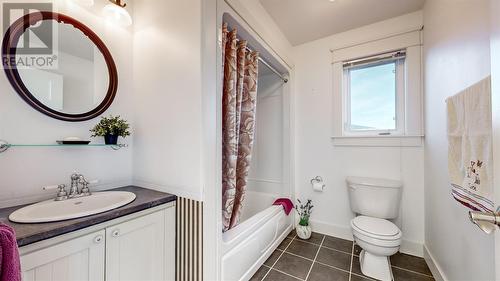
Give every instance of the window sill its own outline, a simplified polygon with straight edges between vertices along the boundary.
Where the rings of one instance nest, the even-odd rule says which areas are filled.
[[[400,136],[392,136],[332,136],[333,146],[350,146],[373,147],[419,147],[423,145],[424,141],[424,135]]]

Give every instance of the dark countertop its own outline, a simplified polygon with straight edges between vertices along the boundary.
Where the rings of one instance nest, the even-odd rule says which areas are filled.
[[[71,232],[114,219],[150,208],[176,200],[177,197],[174,195],[135,186],[128,186],[112,189],[118,191],[128,191],[136,194],[136,199],[132,202],[119,208],[95,215],[74,219],[56,222],[42,223],[16,223],[9,221],[8,216],[14,211],[26,205],[0,209],[0,223],[4,223],[13,227],[16,233],[17,241],[19,247]]]

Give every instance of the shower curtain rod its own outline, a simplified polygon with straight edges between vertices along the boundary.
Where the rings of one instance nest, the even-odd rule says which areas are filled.
[[[278,71],[269,64],[269,63],[259,56],[258,59],[258,60],[271,70],[274,73],[281,78],[284,83],[286,83],[288,82],[288,78],[284,76]],[[251,52],[254,51],[247,47],[246,50]]]

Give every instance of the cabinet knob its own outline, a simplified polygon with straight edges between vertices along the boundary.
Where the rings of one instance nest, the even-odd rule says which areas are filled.
[[[112,235],[113,237],[117,237],[121,234],[120,233],[119,229],[114,229],[116,230],[113,230]]]
[[[99,235],[94,238],[94,242],[97,244],[101,243],[103,240],[103,236],[101,235]]]

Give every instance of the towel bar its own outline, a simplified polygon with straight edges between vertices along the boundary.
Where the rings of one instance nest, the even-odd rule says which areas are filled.
[[[490,213],[475,211],[469,211],[469,217],[472,223],[476,224],[482,231],[488,234],[490,234],[497,228],[494,226],[500,226],[500,209],[496,209],[498,210],[494,213]]]

